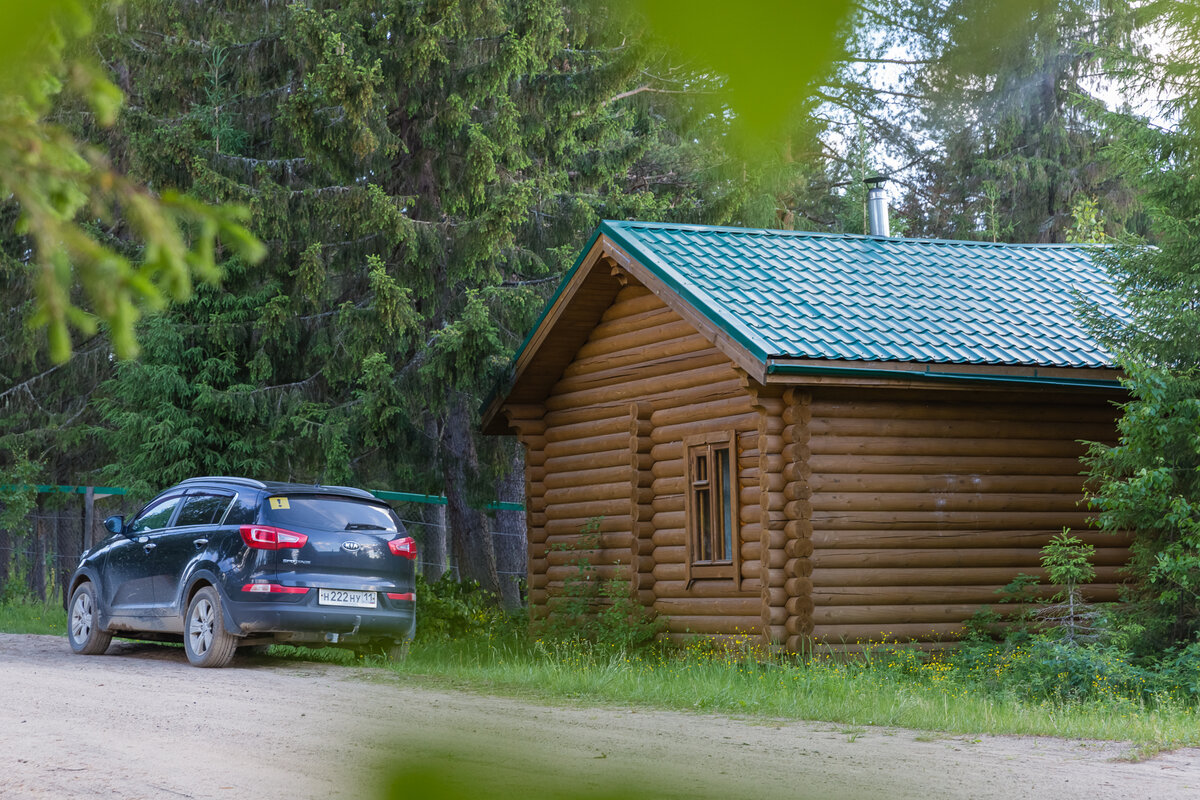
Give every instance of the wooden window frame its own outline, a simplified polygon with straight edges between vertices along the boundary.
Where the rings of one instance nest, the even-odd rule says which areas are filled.
[[[694,580],[711,579],[732,579],[740,588],[741,553],[740,493],[741,485],[738,464],[738,439],[736,431],[720,431],[685,437],[683,452],[685,472],[685,511],[687,580],[689,587]],[[731,551],[726,558],[703,558],[706,551],[711,551],[716,543],[724,544],[724,535],[719,539],[714,527],[710,526],[707,532],[701,530],[705,515],[714,522],[726,518],[719,476],[715,471],[718,450],[727,452],[729,461],[729,501],[728,518],[730,523],[729,540]],[[702,501],[697,500],[698,492],[707,490],[706,508],[698,507]],[[703,540],[711,536],[708,548]],[[707,474],[696,474],[703,469]]]

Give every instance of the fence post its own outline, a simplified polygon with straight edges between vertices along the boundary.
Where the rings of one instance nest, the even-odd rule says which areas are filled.
[[[441,504],[424,506],[421,510],[422,519],[427,523],[423,528],[423,546],[422,559],[424,564],[423,575],[427,582],[436,583],[446,571],[447,553],[446,506]]]
[[[83,526],[83,535],[82,546],[85,551],[92,547],[93,541],[94,507],[94,487],[88,485],[85,490],[84,499]]]
[[[28,584],[33,595],[42,603],[46,603],[46,563],[45,532],[46,524],[44,516],[44,510],[39,504],[38,513],[34,527],[34,540],[32,544],[32,554],[28,564],[29,579]]]

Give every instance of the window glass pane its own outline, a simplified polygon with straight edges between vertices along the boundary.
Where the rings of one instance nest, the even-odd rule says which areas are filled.
[[[202,495],[189,495],[186,499],[174,526],[203,525],[210,525],[220,520],[229,504],[231,498],[225,495],[206,494]]]
[[[177,495],[158,502],[148,507],[134,520],[128,531],[132,534],[138,534],[146,531],[164,528],[168,523],[175,508],[182,498]]]
[[[697,550],[696,559],[702,561],[712,560],[711,546],[712,538],[711,516],[710,509],[710,491],[706,488],[695,490],[694,495],[694,510],[695,528]]]
[[[225,517],[223,524],[232,525],[254,524],[257,520],[257,509],[256,494],[239,495]]]
[[[283,502],[270,503],[264,500],[264,523],[278,525],[284,527],[295,526],[333,531],[350,530],[400,530],[399,520],[388,506],[342,498],[288,495]]]
[[[714,557],[721,560],[731,560],[733,551],[733,538],[734,522],[732,516],[733,505],[731,501],[731,495],[733,484],[731,472],[731,457],[729,448],[716,451],[717,467],[716,479],[719,485],[718,490],[720,494],[721,506],[721,522],[722,526],[720,542],[723,546],[720,553]]]

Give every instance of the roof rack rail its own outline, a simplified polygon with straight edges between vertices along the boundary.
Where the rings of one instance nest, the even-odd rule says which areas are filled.
[[[326,489],[338,491],[353,495],[377,499],[374,494],[368,491],[355,487],[336,485],[314,484],[316,488]]]
[[[182,484],[217,481],[236,483],[251,486],[255,488],[264,489],[268,486],[262,481],[249,478],[229,476],[202,476],[185,479],[179,483]]]

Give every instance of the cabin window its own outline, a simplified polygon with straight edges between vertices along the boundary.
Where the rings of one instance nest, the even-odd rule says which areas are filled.
[[[736,437],[732,431],[689,438],[686,442],[687,462],[687,478],[686,519],[688,528],[689,580],[704,578],[735,578],[737,573],[739,527]]]

